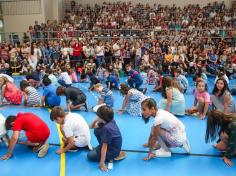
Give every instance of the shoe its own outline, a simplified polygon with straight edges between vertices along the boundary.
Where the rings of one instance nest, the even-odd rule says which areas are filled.
[[[88,148],[91,152],[93,149],[93,148],[91,144],[89,142],[88,147]]]
[[[88,112],[88,109],[86,101],[84,107],[85,107],[85,111]]]
[[[76,152],[80,149],[77,148],[73,148],[66,151],[74,153]]]
[[[47,153],[48,152],[49,144],[46,143],[42,145],[39,149],[38,157],[40,158],[44,157]]]
[[[122,160],[126,158],[126,152],[122,151],[120,151],[120,153],[118,157],[114,158],[115,162],[116,161]]]
[[[171,152],[169,151],[165,151],[164,149],[160,148],[158,151],[157,149],[155,153],[157,157],[171,157]]]
[[[143,94],[146,94],[147,90],[147,88],[144,88],[143,90]]]
[[[188,141],[187,138],[183,144],[182,148],[189,154],[190,152],[190,146]]]

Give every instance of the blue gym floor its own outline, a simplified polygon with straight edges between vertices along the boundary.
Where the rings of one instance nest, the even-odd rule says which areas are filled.
[[[0,112],[6,117],[11,114],[15,114],[19,112],[33,112],[43,119],[48,125],[51,131],[50,137],[48,141],[51,145],[45,158],[39,159],[31,149],[21,145],[17,145],[14,151],[14,155],[10,160],[4,161],[0,161],[0,167],[1,169],[0,176],[25,176],[29,175],[40,176],[44,175],[47,176],[82,176],[86,175],[93,176],[103,175],[105,174],[114,176],[139,175],[153,175],[198,176],[234,176],[236,173],[236,167],[227,167],[219,157],[220,153],[212,147],[212,144],[206,144],[204,140],[205,134],[206,120],[200,120],[194,117],[185,116],[179,119],[185,124],[188,137],[191,147],[191,155],[185,155],[183,149],[173,149],[173,156],[170,158],[158,158],[148,161],[141,160],[147,155],[147,150],[141,146],[147,141],[150,132],[151,122],[145,124],[140,117],[132,117],[127,114],[119,115],[115,112],[115,118],[121,131],[123,138],[123,144],[122,149],[127,151],[127,158],[122,161],[114,163],[113,169],[106,174],[99,170],[98,163],[92,163],[88,161],[86,156],[87,150],[82,150],[75,153],[67,153],[62,157],[54,153],[58,149],[60,143],[58,131],[55,123],[50,121],[48,109],[38,108],[26,108],[22,106],[5,106],[0,108]],[[97,93],[88,91],[89,83],[78,83],[73,85],[78,87],[86,93],[89,108],[93,107],[97,102]],[[185,95],[186,104],[186,108],[193,106],[193,97],[192,93],[194,88],[193,83],[189,77],[190,87]],[[113,91],[115,99],[115,104],[114,108],[116,112],[121,106],[124,97],[117,91]],[[89,124],[96,116],[94,112],[75,111],[82,115]],[[147,95],[154,98],[159,101],[161,97],[160,93],[155,93],[151,92],[153,86],[148,86],[148,90]],[[208,78],[209,92],[211,92],[214,84],[214,78]],[[0,144],[0,155],[2,156],[8,149],[2,144]],[[98,144],[92,130],[91,129],[92,145],[95,146]],[[229,83],[231,88],[236,85],[236,81],[234,80]],[[17,85],[23,77],[15,77]],[[62,105],[65,109],[65,98],[62,98]],[[40,93],[42,94],[42,88],[39,88]],[[233,159],[234,164],[236,164],[236,160]]]

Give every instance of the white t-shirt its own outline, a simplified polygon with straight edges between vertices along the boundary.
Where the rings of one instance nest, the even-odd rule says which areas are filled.
[[[120,57],[120,47],[116,42],[113,46],[113,50],[115,50],[114,54],[113,52],[114,56],[119,57]]]
[[[90,141],[91,137],[89,127],[87,123],[81,115],[76,113],[68,113],[65,118],[65,123],[64,121],[63,130],[64,132],[66,137],[68,138],[73,136],[75,141],[75,145],[78,147],[84,147],[88,145],[90,145]],[[81,146],[82,143],[85,146]]]
[[[158,109],[158,111],[155,118],[154,117],[154,122],[153,126],[161,125],[160,126],[161,128],[167,130],[167,131],[171,131],[177,126],[183,129],[185,129],[185,128],[182,122],[177,119],[174,115],[167,111],[160,109]]]
[[[0,136],[1,136],[7,133],[5,126],[5,119],[3,115],[1,113],[0,115]]]
[[[72,81],[68,73],[66,72],[62,72],[59,77],[58,80],[64,80],[66,84],[69,84],[67,85],[72,84]]]

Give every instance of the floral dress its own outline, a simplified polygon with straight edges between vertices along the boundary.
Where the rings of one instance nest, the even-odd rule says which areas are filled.
[[[146,96],[141,92],[135,89],[130,89],[128,93],[131,93],[131,96],[129,98],[125,108],[125,111],[129,114],[133,116],[141,116],[141,104],[143,100],[147,98],[147,96]]]
[[[4,96],[4,98],[7,98],[5,99],[13,104],[16,104],[17,105],[21,104],[22,100],[22,92],[17,88],[15,84],[8,82],[6,85]]]

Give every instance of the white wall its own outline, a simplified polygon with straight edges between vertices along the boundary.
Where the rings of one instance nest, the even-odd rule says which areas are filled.
[[[120,0],[118,1],[128,2],[130,1],[134,3],[145,3],[143,4],[149,3],[151,5],[155,3],[157,4],[170,5],[176,4],[176,6],[182,6],[180,7],[190,4],[199,4],[201,6],[207,5],[208,3],[212,3],[216,1],[219,2],[225,1],[226,6],[230,6],[232,4],[233,0],[176,0],[178,1],[170,0]],[[100,4],[104,2],[104,1],[109,2],[117,2],[114,0],[81,0],[74,0],[78,3],[83,4],[96,4],[94,3]]]
[[[40,23],[45,23],[45,18],[44,5],[44,1],[42,0],[41,3],[41,9],[39,12],[39,13],[32,14],[14,15],[14,13],[11,15],[4,15],[4,13],[3,13],[4,31],[5,33],[14,32],[25,32],[27,31],[29,26],[34,24],[34,20],[35,22],[36,20]],[[37,3],[36,7],[31,6],[32,10],[34,8],[39,8]],[[14,12],[14,9],[13,10]]]

